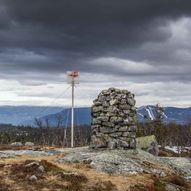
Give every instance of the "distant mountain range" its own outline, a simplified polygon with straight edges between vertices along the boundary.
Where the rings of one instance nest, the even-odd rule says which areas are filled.
[[[63,126],[70,125],[71,117],[71,110],[67,108],[55,107],[47,107],[25,106],[0,106],[0,122],[1,124],[24,125],[28,125],[35,126],[35,118],[40,118],[44,126],[48,122],[50,127],[56,127],[60,121],[60,125]],[[186,124],[191,123],[191,107],[187,108],[165,107],[164,116],[163,120],[167,123],[173,122],[179,124]],[[74,112],[75,114],[75,124],[80,125],[87,124],[88,126],[91,122],[91,110],[88,106],[83,108],[75,108]],[[147,119],[154,120],[156,116],[156,110],[155,106],[148,105],[150,106],[144,106],[137,108],[137,115],[139,122],[143,122]]]
[[[51,114],[60,112],[63,108],[57,107],[51,107],[25,106],[0,106],[0,123],[3,124],[9,124],[18,125],[23,123],[23,122],[32,120],[36,117],[43,117],[43,116]]]

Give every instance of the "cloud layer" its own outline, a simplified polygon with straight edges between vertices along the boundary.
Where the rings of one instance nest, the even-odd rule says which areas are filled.
[[[159,102],[167,105],[190,106],[189,90],[191,79],[191,2],[187,0],[151,0],[136,0],[132,1],[128,0],[81,0],[77,1],[65,0],[38,0],[33,1],[25,0],[0,0],[0,79],[12,89],[13,84],[17,84],[18,89],[8,97],[1,95],[0,104],[41,104],[43,100],[50,101],[49,95],[56,96],[59,91],[60,85],[65,79],[64,73],[68,70],[79,70],[82,76],[81,81],[89,84],[80,87],[85,87],[86,95],[92,90],[91,97],[83,96],[83,91],[79,96],[79,105],[84,105],[88,102],[90,104],[93,98],[101,87],[118,86],[132,89],[138,96],[138,105]],[[54,88],[54,93],[49,93],[50,86]],[[159,98],[156,98],[156,89],[160,89],[157,94]],[[36,94],[37,89],[44,92]],[[68,104],[68,97],[63,104]],[[92,83],[95,87],[94,90],[91,89]],[[180,90],[180,85],[185,88]],[[139,96],[140,88],[142,93]]]

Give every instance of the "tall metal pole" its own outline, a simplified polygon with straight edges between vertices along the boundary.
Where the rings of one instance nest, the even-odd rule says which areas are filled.
[[[71,116],[71,146],[73,149],[74,145],[74,80],[72,80],[72,101]]]
[[[77,71],[68,71],[67,73],[69,85],[70,83],[72,86],[72,100],[71,115],[71,146],[73,149],[74,145],[74,87],[77,82],[78,84],[77,78],[78,80],[79,74],[79,72]]]

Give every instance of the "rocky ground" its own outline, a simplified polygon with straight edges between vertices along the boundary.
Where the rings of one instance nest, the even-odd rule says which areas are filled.
[[[40,148],[36,147],[28,148],[26,147],[12,150],[12,148],[0,149],[0,190],[3,191],[25,190],[30,191],[37,190],[48,191],[52,190],[65,191],[111,191],[115,190],[122,191],[137,191],[142,190],[155,191],[160,191],[191,190],[191,162],[189,158],[167,157],[156,157],[142,150],[91,150],[87,147],[61,149],[57,148]]]

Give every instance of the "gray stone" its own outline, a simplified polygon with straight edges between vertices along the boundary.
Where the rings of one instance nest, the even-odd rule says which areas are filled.
[[[125,110],[129,110],[131,107],[127,104],[120,104],[119,107],[119,109]]]
[[[98,112],[96,113],[91,113],[91,116],[94,118],[98,117],[99,115],[100,117],[100,113]]]
[[[109,107],[109,103],[106,101],[105,100],[102,104],[103,107],[105,108]]]
[[[125,148],[126,149],[130,147],[130,144],[129,146],[128,142],[121,140],[119,140],[119,143],[118,143],[120,147]]]
[[[120,101],[121,99],[122,94],[117,94],[115,98],[116,99]]]
[[[136,140],[133,138],[131,138],[129,142],[129,148],[133,148],[131,149],[136,148]]]
[[[114,127],[116,125],[114,123],[110,122],[103,122],[102,125],[108,127]]]
[[[165,172],[161,171],[160,173],[160,177],[166,177],[167,175]]]
[[[99,133],[99,129],[95,128],[97,129],[93,129],[92,131],[92,135],[97,135]]]
[[[157,142],[153,142],[149,145],[151,146],[147,149],[148,152],[156,156],[158,156],[159,152],[159,150]]]
[[[117,129],[118,129],[122,126],[120,124],[116,124],[115,127]]]
[[[109,136],[114,137],[116,138],[121,136],[122,134],[122,132],[113,132],[115,133],[110,133]]]
[[[93,125],[91,126],[92,130],[100,128],[100,125]]]
[[[116,94],[122,93],[121,92],[121,90],[116,88],[115,89]]]
[[[97,117],[97,121],[98,120],[102,122],[106,122],[110,119],[106,116],[99,116],[101,117]]]
[[[130,113],[130,110],[123,110],[123,113],[127,115]]]
[[[11,146],[22,146],[24,145],[20,142],[15,142],[11,143]]]
[[[93,107],[92,110],[93,113],[97,113],[98,112],[103,111],[103,107],[101,106],[96,106],[98,107]]]
[[[38,167],[39,166],[39,162],[37,161],[35,161],[30,163],[24,166],[27,168],[30,168],[35,166]]]
[[[127,126],[120,126],[118,130],[118,131],[123,132],[127,132],[129,127]]]
[[[42,165],[38,167],[37,170],[41,173],[43,173],[45,169],[44,168]]]
[[[108,96],[106,97],[106,101],[108,101],[109,102],[111,98],[112,97]]]
[[[135,121],[134,120],[132,117],[128,117],[128,121],[131,123]]]
[[[112,87],[107,90],[111,92],[113,91],[116,91],[116,89]]]
[[[122,112],[117,113],[119,114],[119,117],[122,117],[124,119],[126,115]]]
[[[135,105],[135,100],[132,98],[128,98],[127,100],[130,105],[133,106]]]
[[[119,123],[123,121],[123,118],[121,117],[114,116],[110,118],[110,122],[115,123]]]
[[[94,106],[101,106],[103,104],[99,101],[96,101],[94,104]]]
[[[94,101],[93,99],[94,106],[96,103],[97,101],[98,103],[98,101],[97,97]]]
[[[106,116],[109,117],[115,116],[115,114],[110,112],[108,112],[107,111]]]
[[[114,140],[110,140],[108,143],[108,148],[111,149],[116,149],[117,147],[117,141],[113,139]]]
[[[123,132],[122,135],[124,137],[129,137],[130,135],[130,133],[128,132]]]
[[[26,142],[25,145],[26,146],[34,146],[34,143],[30,142]]]
[[[132,98],[130,99],[134,98],[134,94],[129,93],[128,96],[128,98]]]
[[[122,136],[117,139],[125,141],[129,143],[130,142],[132,138],[128,137],[122,137]]]
[[[184,178],[188,181],[191,181],[191,176],[187,176]]]
[[[127,100],[125,99],[121,99],[120,102],[120,104],[127,104]],[[126,96],[125,95],[125,97],[126,97]],[[118,101],[118,103],[119,103],[119,102]]]
[[[176,185],[167,183],[165,187],[165,190],[168,191],[187,191],[185,189],[181,188]]]
[[[136,139],[136,134],[132,132],[129,132],[129,136],[128,137]]]
[[[100,126],[100,132],[106,134],[111,133],[116,131],[116,129],[115,128],[111,128],[102,126],[101,128]]]
[[[97,125],[101,124],[101,120],[100,120],[97,118],[93,118],[92,123],[92,125]]]
[[[111,99],[109,103],[111,106],[116,105],[120,102],[116,99],[112,99],[112,101]]]
[[[98,101],[102,103],[105,101],[106,101],[106,97],[102,95],[98,97]]]
[[[131,109],[132,111],[136,111],[136,107],[132,106],[134,107],[131,107]]]
[[[29,180],[32,181],[37,181],[39,179],[34,175],[33,175],[29,177]]]
[[[110,89],[109,91],[107,90],[102,90],[101,94],[104,95],[109,95],[110,93]]]
[[[130,124],[129,120],[130,114],[129,114],[125,116],[124,121],[125,122],[129,125]]]
[[[128,131],[135,132],[136,130],[136,126],[134,125],[130,125]]]
[[[118,108],[115,106],[109,106],[108,108],[103,111],[105,111],[109,113],[114,113],[115,115],[118,111]]]
[[[130,93],[129,92],[128,90],[121,90],[121,93],[126,94]]]
[[[134,116],[133,119],[134,122],[137,122],[137,116]]]

